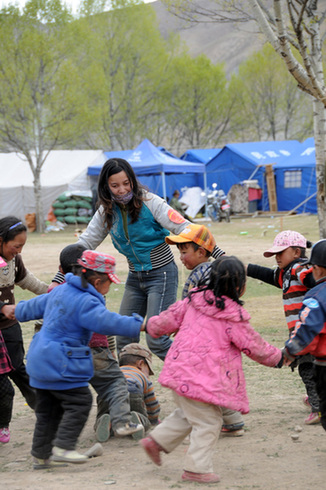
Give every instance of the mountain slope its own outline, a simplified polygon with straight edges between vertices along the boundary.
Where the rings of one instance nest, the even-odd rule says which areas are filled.
[[[236,70],[240,63],[262,47],[265,40],[257,31],[256,25],[254,22],[243,24],[225,24],[209,22],[203,23],[195,23],[190,26],[187,22],[182,20],[170,13],[164,5],[160,1],[156,1],[150,4],[154,9],[156,13],[161,33],[165,37],[171,32],[177,33],[188,48],[190,54],[194,56],[201,54],[205,54],[213,63],[224,63],[226,72],[229,75]],[[202,4],[210,4],[209,0],[202,0]]]

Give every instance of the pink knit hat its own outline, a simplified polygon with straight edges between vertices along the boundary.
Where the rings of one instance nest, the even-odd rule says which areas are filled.
[[[306,248],[306,241],[305,237],[296,231],[287,230],[278,234],[275,238],[272,247],[262,254],[266,257],[270,257],[276,254],[281,252],[290,247],[297,247]]]

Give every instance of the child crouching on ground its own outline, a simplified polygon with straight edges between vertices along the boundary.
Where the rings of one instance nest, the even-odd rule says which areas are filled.
[[[149,436],[141,440],[141,445],[155,464],[161,465],[161,452],[169,453],[174,449],[190,434],[190,444],[186,454],[182,480],[203,483],[214,483],[220,480],[219,476],[213,472],[213,452],[218,439],[222,424],[222,406],[248,414],[249,409],[241,358],[241,351],[257,362],[271,367],[280,366],[282,362],[281,350],[267,343],[250,325],[248,312],[243,308],[240,298],[245,291],[246,275],[244,265],[235,257],[222,256],[213,262],[208,284],[192,290],[188,298],[177,302],[159,315],[149,318],[146,328],[149,334],[155,338],[165,334],[177,333],[167,355],[159,380],[162,386],[170,388],[173,392],[174,400],[178,408],[153,430]]]
[[[146,431],[159,423],[160,405],[155,395],[153,385],[149,378],[149,376],[154,374],[152,367],[152,354],[149,349],[137,343],[131,343],[122,348],[119,355],[119,360],[120,368],[126,378],[129,394],[130,404],[130,408],[133,414],[137,416],[138,420],[142,425]],[[140,433],[138,432],[132,435],[135,440],[139,440],[144,436],[139,437]]]
[[[88,345],[93,331],[107,335],[123,334],[127,336],[138,336],[143,320],[139,315],[133,317],[120,315],[106,310],[104,296],[109,290],[111,283],[119,281],[115,273],[115,260],[111,256],[90,250],[86,250],[78,261],[79,266],[74,269],[74,274],[69,273],[65,275],[66,282],[49,293],[17,304],[15,314],[19,321],[26,321],[44,318],[42,329],[34,335],[27,356],[27,369],[32,387],[36,388],[36,421],[31,452],[35,459],[35,468],[50,467],[56,462],[83,463],[89,458],[75,450],[78,438],[86,423],[92,404],[92,397],[88,384],[93,375],[93,363],[91,351]]]

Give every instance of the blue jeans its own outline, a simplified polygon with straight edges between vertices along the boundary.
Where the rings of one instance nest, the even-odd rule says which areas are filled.
[[[153,316],[158,315],[176,301],[178,284],[178,269],[174,261],[165,266],[150,271],[138,272],[129,272],[119,312],[122,315],[130,316],[135,312],[148,319]],[[149,334],[145,334],[148,348],[162,360],[164,360],[172,342],[170,338],[165,335],[157,339],[152,338]],[[116,336],[118,353],[128,343],[139,342],[139,336],[136,338],[131,338],[120,336]]]
[[[109,349],[101,347],[91,348],[93,357],[94,373],[90,383],[98,395],[97,402],[98,409],[96,418],[98,419],[104,414],[109,413],[113,430],[127,423],[131,422],[129,395],[126,379],[119,366],[117,361],[113,357]]]

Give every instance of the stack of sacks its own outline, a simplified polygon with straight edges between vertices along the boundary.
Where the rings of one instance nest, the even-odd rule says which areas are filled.
[[[52,204],[53,211],[58,221],[60,221],[69,224],[77,224],[79,223],[88,224],[93,214],[92,209],[92,197],[84,196],[73,195],[70,193],[62,193]]]

